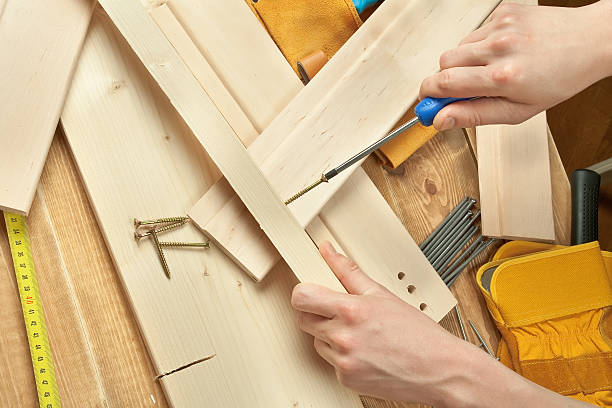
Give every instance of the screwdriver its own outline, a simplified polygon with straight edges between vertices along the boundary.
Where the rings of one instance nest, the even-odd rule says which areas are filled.
[[[285,201],[285,205],[289,204],[313,189],[320,184],[324,182],[328,182],[334,177],[364,158],[384,144],[393,139],[414,125],[420,123],[424,126],[431,126],[437,113],[446,106],[457,101],[469,100],[475,98],[433,98],[427,97],[417,104],[414,111],[416,116],[352,157],[338,166],[322,174],[320,178]]]

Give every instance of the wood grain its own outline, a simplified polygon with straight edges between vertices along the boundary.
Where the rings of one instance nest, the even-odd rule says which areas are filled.
[[[305,229],[316,244],[324,239],[337,240],[334,236],[341,237],[342,247],[355,256],[364,271],[372,278],[382,284],[398,296],[414,306],[428,305],[423,311],[438,322],[454,305],[455,301],[419,249],[362,170],[358,169],[351,178],[351,186],[344,188],[340,199],[334,200],[334,205],[322,209],[321,216],[325,218],[325,223],[316,216]],[[230,101],[231,97],[220,82],[219,78],[205,60],[173,14],[167,6],[150,9],[150,13],[213,102],[246,146],[252,143],[254,128],[248,126],[248,119],[237,104]],[[259,281],[281,258],[260,229],[255,226],[245,231],[249,234],[233,240],[242,244],[237,254],[225,253],[239,266]],[[290,69],[284,58],[273,58],[268,61],[268,72],[283,72]],[[273,97],[277,100],[284,98],[283,86],[293,88],[294,78],[286,84],[277,81],[278,92]],[[228,183],[217,183],[216,187],[223,187],[228,195],[233,193]],[[415,295],[406,289],[409,284],[418,285],[419,291]],[[366,213],[370,214],[366,222],[354,223]],[[402,281],[396,278],[401,270],[407,281]],[[271,100],[261,98],[254,103],[264,104]],[[327,225],[333,225],[334,234],[327,230]],[[389,239],[398,244],[392,248],[388,243]],[[254,245],[255,242],[265,242],[266,246]],[[387,230],[381,237],[381,227]],[[208,194],[205,201],[215,197]],[[380,263],[380,259],[385,259],[384,267]],[[238,210],[246,208],[242,204]],[[257,49],[259,44],[251,46]]]
[[[137,1],[101,0],[101,4],[149,72],[165,93],[174,107],[232,186],[243,202],[300,281],[314,282],[336,290],[343,290],[342,286],[330,270],[301,226],[278,196],[230,127],[161,31]]]
[[[384,3],[316,76],[249,147],[250,153],[281,197],[288,198],[321,177],[321,172],[341,162],[384,135],[403,114],[417,96],[421,78],[437,70],[439,55],[443,50],[455,45],[461,38],[479,25],[497,2],[431,2],[427,3],[390,0]],[[213,189],[206,193],[215,195],[214,199],[204,199],[189,214],[201,228],[229,253],[236,254],[244,247],[243,237],[256,236],[257,225],[242,208],[238,197],[222,197],[228,190],[222,187]],[[355,169],[356,165],[335,178],[332,182],[323,184],[288,206],[302,226],[306,226]],[[227,203],[221,209],[205,207],[210,202],[221,203],[224,199]],[[424,50],[420,45],[420,39],[428,38],[428,47]],[[380,65],[385,65],[385,75],[379,75]],[[448,27],[442,34],[439,26]]]
[[[63,102],[69,87],[70,79],[86,34],[95,0],[64,0],[53,2],[41,2],[33,0],[9,0],[6,5],[0,2],[0,47],[2,54],[0,61],[0,99],[4,102],[0,115],[0,133],[3,147],[0,152],[0,208],[22,214],[28,213],[53,135],[58,122]]]
[[[62,117],[64,128],[105,239],[128,296],[166,396],[173,405],[242,406],[291,406],[296,399],[301,405],[351,407],[359,403],[358,397],[338,384],[332,369],[313,353],[311,338],[296,328],[290,304],[290,293],[297,281],[284,263],[279,264],[271,280],[257,285],[216,248],[205,251],[167,250],[166,254],[173,276],[169,281],[162,271],[153,248],[148,242],[134,243],[131,218],[135,216],[145,218],[181,213],[200,197],[214,179],[208,170],[213,166],[194,137],[107,17],[96,14]],[[171,239],[201,241],[202,235],[192,226],[168,234]],[[135,159],[140,166],[132,166]]]
[[[549,151],[546,118],[545,111],[519,125],[499,125],[481,126],[476,128],[476,136],[479,176],[483,234],[492,237],[508,239],[521,239],[552,242],[555,238],[553,214]]]

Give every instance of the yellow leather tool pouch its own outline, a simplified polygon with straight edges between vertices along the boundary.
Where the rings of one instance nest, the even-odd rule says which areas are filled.
[[[477,273],[477,283],[485,298],[489,310],[502,336],[498,350],[500,361],[515,371],[532,381],[558,393],[605,407],[612,407],[612,253],[602,252],[597,242],[570,247],[565,247],[516,241],[500,247],[493,261],[482,266]]]

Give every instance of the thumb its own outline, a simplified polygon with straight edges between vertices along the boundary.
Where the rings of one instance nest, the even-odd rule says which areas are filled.
[[[336,251],[330,242],[324,241],[320,246],[319,251],[329,266],[345,288],[351,294],[366,294],[371,291],[380,290],[382,287],[368,276],[350,259]]]
[[[501,97],[487,97],[473,100],[456,102],[448,105],[439,112],[434,119],[434,127],[439,130],[445,130],[453,128],[469,128],[477,126],[495,124],[518,124],[530,118],[539,112],[537,108],[531,105],[513,102]]]

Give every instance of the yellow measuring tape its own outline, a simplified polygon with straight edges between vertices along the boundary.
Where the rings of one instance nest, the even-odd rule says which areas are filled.
[[[26,224],[23,216],[12,214],[4,212],[4,215],[14,266],[30,350],[40,408],[57,408],[61,407],[60,399],[54,369],[37,281]]]

